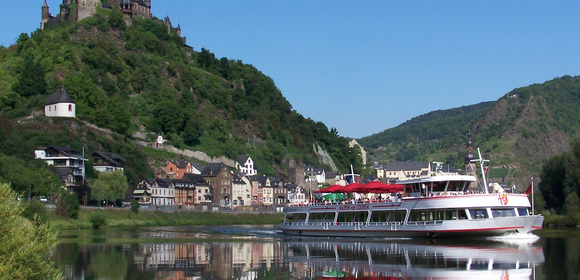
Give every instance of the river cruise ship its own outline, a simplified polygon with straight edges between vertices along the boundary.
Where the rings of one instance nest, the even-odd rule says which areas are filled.
[[[537,229],[542,229],[544,216],[532,214],[527,194],[504,193],[476,193],[467,190],[470,184],[477,181],[476,177],[467,175],[441,175],[397,182],[403,190],[399,193],[381,196],[386,199],[364,201],[356,200],[329,201],[299,205],[289,205],[284,208],[284,220],[280,226],[281,231],[287,235],[337,237],[395,237],[412,238],[487,236],[495,236],[514,232],[527,233]]]

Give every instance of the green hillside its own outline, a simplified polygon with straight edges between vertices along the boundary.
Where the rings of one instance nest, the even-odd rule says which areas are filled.
[[[543,83],[515,89],[496,101],[446,110],[432,112],[415,118],[398,126],[359,140],[368,152],[370,161],[386,162],[395,160],[399,161],[418,160],[441,161],[452,166],[462,168],[465,151],[466,134],[471,130],[475,148],[479,147],[484,157],[491,160],[492,173],[517,183],[521,185],[529,183],[530,177],[539,174],[543,163],[551,156],[569,149],[569,139],[580,131],[580,77],[563,76]]]
[[[207,49],[197,51],[185,45],[179,36],[158,19],[133,19],[132,26],[126,26],[118,8],[111,11],[98,8],[95,17],[87,18],[76,24],[62,22],[57,26],[20,35],[15,44],[7,48],[0,46],[0,107],[5,108],[7,125],[0,140],[0,153],[32,159],[34,148],[45,145],[69,145],[80,150],[84,147],[90,152],[99,149],[118,153],[129,160],[130,180],[154,175],[147,162],[159,156],[159,152],[140,148],[131,142],[137,132],[162,133],[170,144],[179,148],[202,151],[211,156],[224,155],[232,159],[241,154],[249,154],[255,159],[257,168],[262,174],[272,175],[286,172],[282,167],[284,160],[290,158],[304,164],[321,165],[312,145],[316,142],[328,151],[339,169],[346,172],[351,163],[360,171],[362,164],[356,150],[348,147],[347,139],[339,136],[337,131],[303,116],[295,111],[276,86],[273,80],[251,65],[224,57],[219,59]],[[78,119],[116,132],[119,136],[107,136],[89,129],[80,121],[54,120],[40,116],[24,122],[16,121],[36,111],[42,112],[48,96],[63,86],[76,102]]]

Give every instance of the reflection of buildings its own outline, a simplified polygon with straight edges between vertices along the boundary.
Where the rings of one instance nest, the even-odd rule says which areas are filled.
[[[283,259],[280,244],[276,243],[241,242],[219,242],[217,243],[173,243],[151,244],[141,244],[139,250],[133,258],[139,268],[146,271],[155,271],[157,278],[176,280],[189,279],[256,279],[266,271],[272,270],[274,262]]]

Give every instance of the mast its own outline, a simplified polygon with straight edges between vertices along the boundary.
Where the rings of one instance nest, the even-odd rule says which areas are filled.
[[[532,194],[532,214],[535,214],[534,201],[534,182],[533,178],[534,180],[533,176],[531,179],[531,183],[532,189],[531,188]]]
[[[479,157],[480,158],[471,160],[471,162],[478,162],[480,163],[482,178],[484,185],[484,190],[485,194],[488,194],[488,188],[487,184],[485,171],[484,166],[484,162],[488,162],[490,160],[484,160],[481,155],[480,149],[478,146],[477,150],[478,150]]]

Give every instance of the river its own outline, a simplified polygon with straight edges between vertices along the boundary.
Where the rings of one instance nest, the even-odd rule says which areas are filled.
[[[60,236],[61,241],[54,254],[56,265],[62,269],[67,279],[250,279],[363,279],[367,280],[412,279],[580,279],[580,229],[545,229],[532,235],[515,235],[499,238],[422,240],[418,239],[312,238],[293,238],[282,235],[276,226],[206,226],[202,227],[154,227],[64,231]]]

